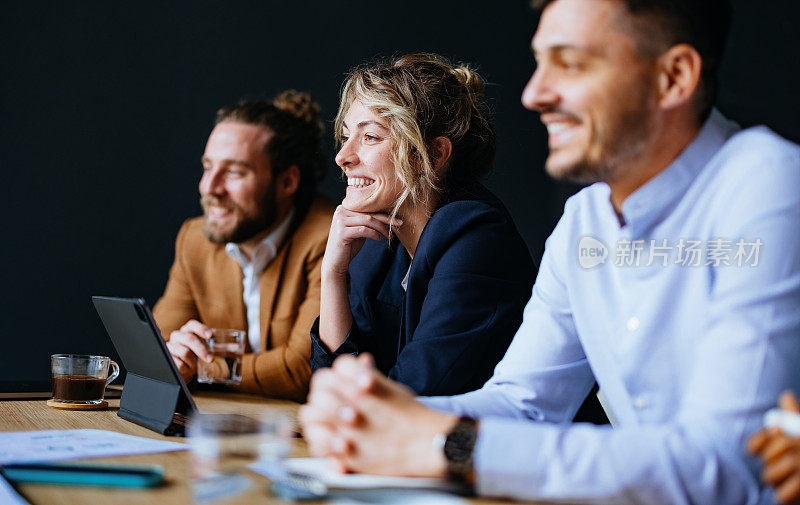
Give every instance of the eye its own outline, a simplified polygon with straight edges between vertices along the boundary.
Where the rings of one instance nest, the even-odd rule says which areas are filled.
[[[364,136],[364,140],[368,142],[376,142],[380,141],[380,138],[374,135],[367,133],[365,133]]]
[[[576,55],[570,54],[562,54],[557,60],[558,66],[564,70],[570,72],[577,72],[583,70],[585,66],[583,59]]]
[[[227,175],[234,178],[238,178],[242,177],[246,174],[243,170],[235,168],[231,168],[227,170]]]

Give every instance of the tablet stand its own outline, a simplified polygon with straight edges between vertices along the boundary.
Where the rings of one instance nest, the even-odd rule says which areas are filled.
[[[126,378],[117,416],[168,436],[172,435],[185,436],[186,415],[190,412],[191,408],[182,391],[180,386],[137,375],[129,372]]]

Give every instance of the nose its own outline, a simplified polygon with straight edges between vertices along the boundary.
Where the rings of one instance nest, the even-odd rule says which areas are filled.
[[[521,99],[523,105],[530,110],[541,112],[559,103],[560,97],[555,89],[555,83],[549,70],[543,65],[539,65],[530,78],[523,91]]]
[[[336,164],[346,172],[351,167],[358,164],[359,160],[354,146],[351,138],[344,142],[341,147],[335,158]]]
[[[214,195],[218,196],[224,194],[225,190],[224,181],[224,171],[219,168],[212,168],[204,170],[204,171],[199,184],[199,190],[201,195]]]

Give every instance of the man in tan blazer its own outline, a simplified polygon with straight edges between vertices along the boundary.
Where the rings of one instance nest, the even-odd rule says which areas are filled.
[[[203,174],[199,186],[204,216],[186,220],[178,234],[174,261],[165,292],[154,308],[154,315],[179,370],[187,381],[196,374],[198,359],[212,360],[205,341],[210,335],[209,328],[234,328],[248,331],[247,348],[243,363],[241,390],[301,401],[305,398],[311,373],[308,361],[311,348],[309,330],[320,309],[320,269],[334,205],[315,195],[316,182],[323,172],[324,162],[319,144],[324,129],[319,119],[319,106],[306,94],[288,91],[277,96],[272,102],[245,102],[220,110],[202,158]]]

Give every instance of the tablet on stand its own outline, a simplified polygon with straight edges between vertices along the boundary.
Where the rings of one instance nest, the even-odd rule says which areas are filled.
[[[197,410],[186,384],[176,367],[146,302],[140,299],[93,296],[92,301],[127,371],[118,413],[120,417],[165,435],[184,436],[189,415]]]

